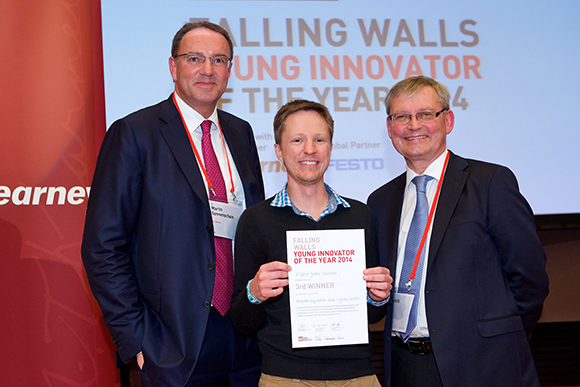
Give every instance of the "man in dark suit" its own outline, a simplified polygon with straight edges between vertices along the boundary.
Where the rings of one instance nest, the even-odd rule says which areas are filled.
[[[233,55],[233,45],[227,32],[214,23],[187,23],[174,37],[169,66],[176,90],[167,100],[129,115],[111,126],[102,144],[92,185],[82,246],[82,256],[92,291],[101,308],[120,361],[125,362],[135,358],[139,366],[142,386],[256,386],[260,375],[260,358],[255,339],[245,339],[234,330],[230,322],[228,311],[232,288],[232,242],[236,219],[242,210],[264,200],[264,190],[259,161],[251,127],[247,122],[215,108],[227,86]],[[234,217],[234,222],[225,224],[215,213]]]
[[[392,303],[388,310],[385,325],[385,369],[387,386],[487,386],[540,386],[528,342],[533,329],[541,314],[543,302],[548,293],[548,279],[545,270],[546,257],[536,232],[531,209],[519,191],[515,175],[506,167],[458,157],[446,149],[446,137],[454,127],[454,114],[449,108],[449,93],[446,87],[429,78],[420,76],[406,79],[393,86],[386,99],[388,132],[395,148],[406,159],[407,171],[371,194],[368,200],[376,221],[381,264],[390,268],[394,279]]]

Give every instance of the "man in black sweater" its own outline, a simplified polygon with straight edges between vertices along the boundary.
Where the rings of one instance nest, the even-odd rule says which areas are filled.
[[[332,148],[333,120],[325,106],[311,101],[297,100],[284,105],[277,114],[274,121],[275,147],[276,155],[286,168],[288,181],[285,187],[275,196],[245,211],[239,222],[236,235],[234,291],[230,313],[232,323],[239,332],[247,336],[257,335],[262,357],[262,375],[259,386],[283,386],[299,380],[309,385],[325,385],[326,381],[342,381],[342,385],[380,387],[370,360],[372,350],[369,344],[292,348],[288,278],[290,267],[287,263],[286,232],[292,230],[365,229],[366,268],[361,274],[366,282],[369,323],[377,322],[384,316],[391,288],[392,280],[388,268],[379,267],[371,212],[365,205],[355,200],[342,198],[323,181],[324,174],[329,164]]]

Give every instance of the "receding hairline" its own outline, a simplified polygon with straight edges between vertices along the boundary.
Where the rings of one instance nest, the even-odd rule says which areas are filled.
[[[226,41],[229,47],[229,53],[230,59],[233,59],[233,42],[227,30],[220,26],[214,23],[207,21],[199,21],[184,24],[176,33],[172,41],[171,55],[175,58],[177,54],[180,47],[183,39],[188,33],[195,30],[202,29],[215,32],[221,35]]]
[[[415,76],[403,80],[394,85],[389,91],[384,101],[386,106],[387,114],[391,114],[391,106],[393,99],[400,97],[405,99],[410,98],[426,88],[431,88],[435,93],[438,101],[445,110],[450,108],[449,99],[450,101],[450,95],[447,87],[443,85],[431,78],[423,76]]]

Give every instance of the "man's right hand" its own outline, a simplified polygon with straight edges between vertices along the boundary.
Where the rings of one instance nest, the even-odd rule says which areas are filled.
[[[278,261],[274,261],[262,265],[251,282],[250,287],[250,291],[253,297],[261,301],[265,301],[269,298],[279,296],[283,291],[285,286],[288,286],[288,273],[291,269],[291,266],[285,263]]]
[[[143,369],[144,361],[144,357],[142,352],[141,352],[136,355],[136,360],[138,368],[141,370]]]

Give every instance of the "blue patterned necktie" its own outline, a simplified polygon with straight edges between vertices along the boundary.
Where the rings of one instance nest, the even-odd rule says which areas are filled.
[[[407,237],[403,265],[400,277],[398,293],[406,293],[415,295],[410,312],[409,318],[405,334],[402,338],[405,342],[409,339],[411,331],[416,327],[417,321],[417,312],[420,294],[419,293],[424,262],[425,249],[423,247],[412,285],[408,286],[410,278],[421,240],[427,223],[429,208],[426,192],[427,182],[434,178],[424,175],[414,177],[412,181],[415,185],[417,189],[417,202]]]

